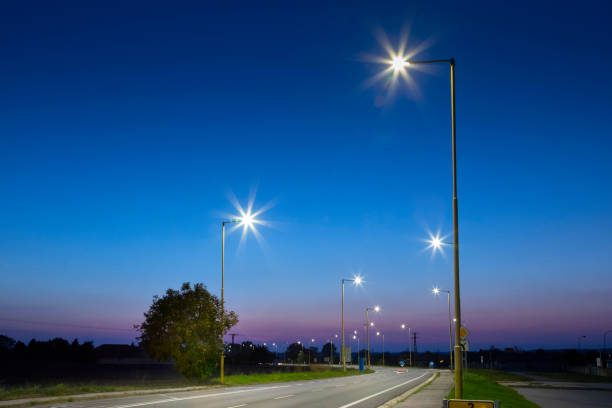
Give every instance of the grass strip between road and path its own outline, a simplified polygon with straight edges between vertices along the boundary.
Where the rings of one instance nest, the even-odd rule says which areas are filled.
[[[539,408],[538,405],[530,401],[511,388],[499,384],[495,381],[523,381],[525,377],[517,374],[509,373],[493,370],[479,370],[473,369],[464,373],[463,390],[463,399],[474,400],[499,400],[503,408]],[[454,387],[446,398],[454,398]]]
[[[151,390],[151,394],[156,393],[170,392],[174,389],[189,387],[203,388],[213,386],[219,386],[219,379],[215,378],[204,382],[191,382],[187,380],[165,383],[154,382],[146,384],[124,385],[82,384],[67,384],[61,383],[53,385],[37,385],[14,387],[6,387],[0,386],[0,401],[30,398],[53,397],[66,397],[75,395],[109,393],[116,393]],[[333,378],[373,373],[373,370],[360,371],[355,369],[349,369],[345,372],[339,368],[332,369],[294,372],[281,372],[262,374],[240,375],[230,375],[225,377],[225,385],[232,386],[309,380]],[[104,396],[95,396],[99,398]]]
[[[341,368],[321,371],[284,372],[263,374],[239,375],[231,375],[225,377],[225,384],[233,386],[280,382],[284,382],[308,380],[324,379],[359,375],[373,373],[373,370],[368,370],[360,371],[356,369],[348,369],[344,372]]]

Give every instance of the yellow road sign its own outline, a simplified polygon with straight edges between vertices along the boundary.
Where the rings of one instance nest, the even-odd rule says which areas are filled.
[[[467,337],[469,334],[470,333],[465,327],[461,326],[460,329],[460,337],[463,338]]]
[[[447,408],[497,408],[494,401],[475,400],[469,401],[471,400],[448,400]]]

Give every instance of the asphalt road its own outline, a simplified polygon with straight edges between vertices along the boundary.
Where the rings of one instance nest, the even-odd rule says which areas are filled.
[[[372,374],[328,379],[258,385],[254,386],[219,388],[207,390],[138,396],[64,403],[49,404],[45,407],[88,408],[130,408],[141,407],[186,408],[202,407],[211,408],[279,408],[283,407],[350,408],[374,408],[431,378],[432,370],[410,369],[400,372],[395,368],[379,368]]]

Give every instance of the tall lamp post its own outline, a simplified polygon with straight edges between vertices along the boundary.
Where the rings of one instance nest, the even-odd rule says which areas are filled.
[[[254,230],[254,224],[260,222],[255,219],[255,216],[259,213],[252,214],[250,209],[246,212],[241,210],[242,216],[240,217],[222,221],[222,248],[221,271],[221,315],[224,320],[224,265],[225,241],[225,232],[226,224],[238,223],[244,227],[245,233],[249,228]],[[220,359],[220,383],[224,384],[224,356],[223,333],[222,331],[221,338],[221,343],[222,343]]]
[[[373,308],[369,308],[369,307],[365,309],[366,315],[366,327],[367,349],[367,363],[369,369],[371,366],[370,348],[369,333],[370,322],[369,321],[369,311],[372,310],[376,312],[380,310],[380,306],[374,306]]]
[[[452,371],[453,366],[452,343],[452,320],[451,316],[450,297],[450,290],[445,290],[435,287],[432,291],[434,295],[439,295],[440,292],[444,292],[447,293],[448,297],[448,308],[449,330],[449,359],[450,359],[449,363],[450,363],[449,367]]]
[[[406,56],[402,55],[395,55],[392,59],[388,61],[392,69],[396,72],[403,72],[405,68],[411,65],[422,64],[435,64],[440,63],[449,64],[450,68],[451,108],[451,134],[453,193],[453,236],[454,258],[454,276],[455,314],[456,318],[455,327],[455,343],[454,350],[455,372],[455,398],[462,399],[463,395],[463,386],[461,350],[460,339],[461,317],[460,292],[459,269],[458,208],[457,185],[456,144],[455,94],[455,58],[436,60],[408,60]]]
[[[410,336],[411,328],[407,326],[408,330],[408,335],[409,353],[409,366],[412,367],[412,348],[410,340]],[[406,326],[407,325],[403,324],[401,326],[402,329],[406,329]]]
[[[343,370],[346,371],[346,366],[345,343],[344,319],[344,282],[353,282],[355,286],[360,286],[362,283],[362,278],[359,276],[354,276],[353,279],[344,279],[346,278],[341,279],[342,295],[341,318],[342,342],[342,346],[341,350],[342,358]]]

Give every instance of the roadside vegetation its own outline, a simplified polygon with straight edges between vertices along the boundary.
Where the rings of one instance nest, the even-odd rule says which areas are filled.
[[[501,406],[505,408],[539,408],[538,405],[528,400],[511,388],[500,385],[495,381],[520,381],[524,380],[524,376],[492,370],[468,370],[464,375],[464,399],[497,400],[501,401]],[[453,388],[447,398],[454,398],[454,388]]]
[[[201,381],[191,381],[187,380],[162,383],[158,381],[149,384],[141,383],[132,385],[68,384],[63,383],[45,386],[39,385],[12,387],[0,387],[0,400],[6,400],[43,397],[61,397],[70,395],[115,392],[122,392],[154,389],[158,393],[171,388],[215,386],[219,384],[218,376]],[[245,374],[229,375],[225,377],[225,385],[233,386],[279,382],[284,382],[323,379],[350,376],[373,373],[373,370],[360,371],[355,369],[349,369],[345,372],[339,368],[330,368],[313,366],[310,371],[281,372],[258,374]]]
[[[225,383],[228,385],[244,385],[277,382],[283,382],[309,380],[322,379],[350,376],[373,373],[373,370],[366,370],[362,372],[356,369],[347,369],[345,373],[341,368],[332,368],[334,369],[294,372],[284,372],[263,374],[239,375],[231,375],[225,377]]]

